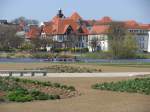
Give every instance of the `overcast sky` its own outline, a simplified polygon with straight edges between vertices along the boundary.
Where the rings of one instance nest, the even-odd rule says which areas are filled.
[[[40,21],[47,21],[52,19],[56,14],[58,9],[61,8],[66,16],[70,16],[75,11],[79,13],[83,18],[88,19],[99,19],[103,17],[104,16],[109,16],[113,18],[115,20],[136,20],[139,22],[146,23],[150,23],[150,0],[0,0],[0,19],[6,19],[11,20],[18,17],[23,16],[30,19],[36,19]]]

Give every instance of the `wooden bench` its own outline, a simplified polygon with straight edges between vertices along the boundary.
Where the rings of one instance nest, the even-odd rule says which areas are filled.
[[[42,73],[42,76],[46,76],[47,75],[47,71],[45,70],[0,70],[0,75],[1,77],[3,73],[4,74],[9,74],[9,76],[13,76],[13,74],[20,74],[20,76],[24,76],[24,74],[31,73],[31,76],[35,76],[37,72],[38,73]],[[3,75],[4,76],[6,75]]]

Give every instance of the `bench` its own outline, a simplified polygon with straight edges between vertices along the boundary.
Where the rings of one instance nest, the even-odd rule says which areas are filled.
[[[36,74],[42,74],[42,76],[46,76],[47,75],[47,71],[45,70],[0,70],[0,76],[8,76],[6,75],[7,73],[9,77],[10,76],[16,76],[13,74],[19,74],[19,76],[24,76],[26,74],[30,74],[28,73],[32,74],[29,76],[36,76]]]

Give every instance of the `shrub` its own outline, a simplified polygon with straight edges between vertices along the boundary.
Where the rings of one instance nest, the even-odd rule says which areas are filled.
[[[114,83],[115,82],[108,83],[104,82],[106,83],[92,85],[93,90],[94,89],[107,90],[116,91],[125,92],[140,93],[148,95],[150,95],[150,85],[149,87],[150,83],[150,78],[138,78],[134,79],[125,81],[121,81]]]
[[[70,85],[67,89],[71,91],[75,91],[75,87],[71,86]]]
[[[31,95],[25,95],[23,96],[17,96],[15,100],[13,101],[20,102],[26,102],[34,100],[33,99]]]
[[[56,99],[60,99],[60,96],[58,95],[49,95],[49,99],[53,100]]]
[[[49,95],[44,93],[37,90],[34,90],[30,91],[31,96],[36,100],[42,100],[55,99],[60,99],[60,96],[58,95]]]
[[[54,55],[49,53],[34,53],[33,55],[32,53],[32,58],[54,58]]]
[[[35,97],[40,95],[42,93],[39,91],[35,90],[31,90],[30,93],[32,97]]]
[[[36,95],[36,100],[48,100],[49,99],[49,95],[41,92],[40,93],[37,97]]]
[[[26,91],[21,90],[18,90],[10,92],[8,94],[8,99],[11,101],[22,102],[26,102],[34,100],[41,100],[56,99],[60,99],[60,96],[58,95],[49,95],[44,93],[37,90],[32,90],[28,92]]]
[[[49,82],[42,82],[42,85],[45,86],[52,86],[52,83],[48,81]]]
[[[24,89],[19,89],[15,91],[13,91],[8,93],[8,98],[10,101],[23,102],[32,101],[33,99],[31,95],[29,95],[28,91]]]
[[[65,55],[58,55],[57,58],[74,58],[74,56],[72,55],[67,55],[69,54]]]
[[[3,99],[8,99],[10,101],[21,102],[25,102],[35,100],[41,100],[56,99],[60,99],[60,96],[58,95],[50,95],[44,92],[41,92],[40,88],[38,87],[48,86],[58,88],[69,90],[75,90],[75,88],[70,86],[62,85],[59,83],[43,82],[42,82],[35,80],[22,79],[18,78],[10,77],[3,77],[1,78],[0,76],[0,89],[3,93],[3,91],[7,93],[6,97]],[[30,89],[25,89],[23,85],[24,84],[29,84],[27,83],[31,83],[37,87],[37,88],[32,90],[29,88]],[[3,100],[0,96],[0,103]],[[29,85],[25,86],[25,87],[29,87],[27,86]],[[37,85],[39,86],[36,86]]]
[[[59,88],[60,86],[60,84],[58,83],[53,83],[53,87]]]
[[[0,102],[5,102],[5,98],[4,97],[0,97]]]
[[[63,89],[67,89],[67,86],[65,85],[61,85],[60,88]]]

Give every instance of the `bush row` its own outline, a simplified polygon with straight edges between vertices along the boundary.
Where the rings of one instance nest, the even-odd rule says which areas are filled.
[[[101,69],[96,68],[98,69],[94,68],[82,67],[70,65],[57,64],[59,65],[54,65],[42,68],[35,68],[38,70],[45,70],[51,73],[88,73],[97,72],[101,72]]]
[[[108,90],[113,91],[128,92],[136,93],[140,93],[148,95],[150,95],[150,78],[137,78],[135,79],[124,81],[115,82],[107,83],[106,82],[101,84],[96,84],[92,86],[93,89]]]
[[[75,52],[83,52],[84,53],[89,51],[89,49],[87,48],[53,48],[52,51],[54,52],[58,52],[56,53],[61,52],[68,52],[66,51]]]
[[[0,58],[74,58],[74,56],[73,55],[65,54],[58,54],[46,53],[42,52],[38,53],[23,53],[19,52],[21,53],[17,52],[19,53],[2,53],[0,54]]]
[[[7,96],[10,101],[22,102],[26,102],[34,100],[47,100],[51,99],[52,100],[56,99],[60,99],[60,96],[58,95],[49,95],[44,93],[37,90],[32,90],[29,91],[26,89],[21,88],[23,89],[17,89],[13,91],[9,92]]]
[[[64,85],[59,83],[51,83],[50,81],[44,82],[39,81],[35,80],[24,79],[16,78],[11,78],[17,82],[30,83],[32,83],[36,85],[46,86],[58,88],[64,89],[72,91],[75,91],[75,87],[71,86]]]

